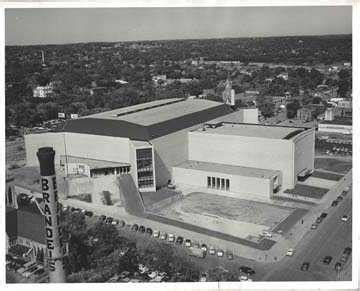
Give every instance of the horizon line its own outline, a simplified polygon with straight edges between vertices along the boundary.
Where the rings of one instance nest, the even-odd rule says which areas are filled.
[[[236,37],[232,36],[227,37],[211,38],[206,37],[202,38],[187,38],[165,39],[145,39],[131,40],[99,41],[77,42],[53,43],[35,44],[5,44],[5,47],[14,47],[19,46],[23,47],[28,46],[50,46],[73,45],[87,44],[104,43],[117,43],[140,42],[146,42],[175,41],[208,40],[242,39],[261,38],[275,38],[298,37],[320,37],[329,36],[327,37],[334,36],[352,36],[352,31],[351,33],[319,34],[290,35],[284,35],[250,36],[240,36]],[[4,38],[6,39],[6,34]]]

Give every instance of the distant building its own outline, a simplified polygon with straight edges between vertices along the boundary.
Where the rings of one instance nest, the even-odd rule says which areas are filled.
[[[49,97],[49,95],[53,93],[53,83],[49,83],[48,85],[44,86],[38,86],[34,89],[33,90],[33,97],[36,98],[45,98]]]
[[[328,108],[327,108],[325,112],[325,115],[324,120],[327,121],[333,121],[335,116],[334,112],[334,108],[332,107]]]
[[[312,110],[308,108],[304,107],[297,110],[297,119],[298,119],[304,122],[309,122],[309,121],[313,120],[313,110]]]
[[[159,83],[165,83],[167,79],[167,76],[165,75],[157,75],[152,77],[152,81],[157,85],[159,85]]]
[[[228,78],[225,83],[225,88],[222,94],[222,98],[224,103],[228,105],[234,106],[235,104],[235,92],[232,88],[232,84],[230,80]]]
[[[344,119],[338,118],[331,121],[324,121],[318,124],[318,131],[321,132],[341,133],[342,134],[352,134],[352,121],[349,119]]]
[[[280,73],[282,74],[278,74],[277,77],[277,78],[281,78],[285,80],[288,80],[288,74],[286,73]]]
[[[24,246],[28,248],[26,255],[31,261],[35,261],[41,254],[43,258],[46,249],[45,242],[45,222],[40,205],[42,198],[30,198],[32,197],[21,193],[16,194],[12,186],[8,186],[7,191],[8,197],[10,192],[12,192],[11,204],[7,196],[6,219],[6,234],[7,252],[12,246],[19,245]]]
[[[236,111],[239,113],[240,117],[240,118],[239,122],[243,123],[247,123],[258,124],[258,118],[259,112],[258,108],[254,107],[249,107],[251,108],[240,108]]]
[[[348,108],[352,108],[352,101],[350,100],[342,100],[338,102],[338,107]]]

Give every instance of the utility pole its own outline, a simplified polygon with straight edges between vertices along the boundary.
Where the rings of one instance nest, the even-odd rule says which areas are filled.
[[[38,148],[37,156],[40,164],[41,183],[44,206],[45,226],[45,235],[47,252],[46,253],[46,260],[49,273],[50,283],[65,283],[65,273],[63,265],[63,251],[62,232],[60,218],[60,206],[58,202],[58,196],[54,163],[55,151],[50,147]]]

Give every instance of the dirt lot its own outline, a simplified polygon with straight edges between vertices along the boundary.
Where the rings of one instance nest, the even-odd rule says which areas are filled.
[[[326,158],[315,158],[315,169],[321,169],[327,171],[335,172],[337,173],[344,174],[348,172],[352,167],[352,162],[350,161],[344,161],[336,159]]]
[[[6,165],[9,170],[24,166],[26,157],[25,152],[25,147],[24,140],[22,137],[18,137],[11,140],[7,138],[6,143]]]
[[[269,204],[257,202],[211,194],[201,193],[191,193],[179,202],[177,202],[170,206],[176,216],[176,214],[181,216],[181,212],[212,216],[232,220],[262,225],[271,226],[289,216],[293,209],[289,208],[274,206]]]

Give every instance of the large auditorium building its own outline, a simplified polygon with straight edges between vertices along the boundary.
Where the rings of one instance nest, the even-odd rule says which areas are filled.
[[[63,167],[67,175],[80,174],[94,178],[104,175],[115,175],[130,174],[140,192],[153,191],[170,183],[179,188],[190,187],[204,191],[235,195],[241,193],[270,197],[282,189],[293,188],[298,179],[312,173],[314,168],[314,129],[241,123],[243,117],[225,104],[201,99],[165,99],[87,116],[67,122],[62,132],[50,132],[38,134],[29,134],[25,136],[27,166],[38,166],[36,154],[38,147],[51,146],[56,150],[56,163]]]

